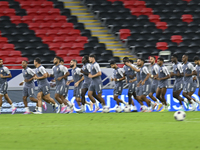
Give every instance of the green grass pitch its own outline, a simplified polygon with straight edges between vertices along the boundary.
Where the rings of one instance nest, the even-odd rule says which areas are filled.
[[[153,112],[151,113],[112,113],[104,114],[100,113],[74,114],[53,114],[31,115],[14,114],[16,115],[4,114],[0,115],[0,149],[3,150],[74,150],[191,150],[200,149],[200,112],[186,112],[186,117],[185,121],[176,121],[173,117],[174,112]]]

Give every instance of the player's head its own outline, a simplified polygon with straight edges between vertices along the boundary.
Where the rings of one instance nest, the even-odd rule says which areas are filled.
[[[171,62],[173,63],[177,63],[178,59],[178,58],[177,54],[173,54],[171,57]]]
[[[154,56],[150,56],[150,60],[149,58],[151,64],[153,64],[151,65],[155,64],[155,62],[156,58]]]
[[[25,68],[27,67],[28,63],[26,60],[23,60],[22,63],[22,68],[26,69]]]
[[[133,60],[130,59],[129,61],[132,65],[134,63]]]
[[[89,63],[89,56],[88,55],[84,55],[82,58],[82,63],[84,64]]]
[[[200,60],[198,56],[195,56],[193,59],[195,64],[198,65],[200,65]]]
[[[96,60],[95,61],[96,57],[94,54],[90,54],[89,57],[89,61],[90,63],[94,63]]]
[[[165,60],[161,57],[160,56],[157,60],[157,64],[160,66],[162,66],[164,61]]]
[[[3,61],[0,57],[0,66],[4,65],[3,64]]]
[[[59,56],[55,56],[57,57],[54,57],[53,63],[55,64],[53,65],[58,65],[60,62],[61,58]]]
[[[73,59],[70,61],[70,67],[72,68],[77,66],[77,60]]]
[[[145,61],[143,58],[138,58],[137,60],[137,64],[140,68],[141,67],[144,65]]]
[[[34,63],[35,67],[36,67],[41,64],[41,59],[38,57],[34,59]]]
[[[188,59],[188,57],[185,53],[182,57],[182,61],[183,63],[187,63]]]
[[[124,64],[126,64],[126,62],[129,62],[129,58],[128,57],[124,57],[123,60]]]
[[[111,68],[112,68],[116,69],[117,67],[116,62],[113,60],[111,60],[110,63]]]
[[[60,64],[63,65],[64,65],[64,61],[63,58],[60,58]]]

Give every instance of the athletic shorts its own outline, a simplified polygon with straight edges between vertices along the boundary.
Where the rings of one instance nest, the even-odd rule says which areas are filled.
[[[80,98],[81,96],[81,86],[77,86],[79,87],[74,87],[73,96],[77,98]]]
[[[89,91],[93,91],[99,94],[100,93],[102,93],[102,83],[98,83],[100,84],[97,83],[95,84],[90,84],[89,89]]]
[[[63,96],[67,97],[68,95],[69,85],[65,85],[65,91],[63,95]]]
[[[142,86],[138,86],[140,87],[136,87],[136,96],[141,96],[142,94]]]
[[[55,94],[64,95],[65,93],[65,85],[63,84],[59,85],[56,85],[56,87]]]
[[[90,83],[85,83],[85,81],[82,85],[81,89],[88,89],[90,85]]]
[[[38,86],[38,92],[42,92],[44,96],[45,95],[46,95],[50,93],[50,85],[48,84],[49,85],[42,86]]]
[[[0,88],[1,90],[0,94],[3,95],[7,94],[8,83],[6,82],[2,84],[0,84]]]
[[[23,96],[30,97],[34,97],[34,87],[23,87]]]
[[[135,92],[136,88],[136,82],[132,82],[134,83],[127,83],[129,84],[128,89],[128,93],[132,93]]]
[[[178,91],[183,89],[183,82],[181,81],[177,82],[176,80],[174,83],[173,92]]]
[[[158,88],[168,88],[168,80],[167,80],[163,82],[160,82],[159,80],[158,84]]]
[[[142,95],[149,95],[151,86],[150,84],[146,84],[142,85]]]
[[[156,92],[158,85],[159,84],[151,84],[150,93],[156,93]]]
[[[186,82],[184,83],[183,92],[187,92],[186,93],[190,92],[194,92],[195,91],[197,87],[197,83],[192,81],[193,82]]]
[[[113,93],[113,94],[117,96],[122,94],[123,86],[123,84],[119,84],[121,85],[115,85],[115,87]]]

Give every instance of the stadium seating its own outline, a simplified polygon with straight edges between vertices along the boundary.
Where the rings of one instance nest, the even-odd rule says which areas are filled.
[[[153,55],[157,56],[160,51],[167,50],[171,51],[171,53],[176,53],[181,54],[186,53],[190,54],[189,60],[192,61],[192,56],[200,53],[197,53],[199,48],[199,32],[200,34],[199,23],[200,19],[199,14],[200,10],[199,5],[199,1],[195,0],[159,0],[161,1],[153,0],[98,0],[94,1],[90,0],[84,0],[84,4],[104,23],[104,25],[108,27],[113,34],[119,34],[120,39],[124,42],[126,47],[134,50],[135,54],[139,56],[144,56],[147,60],[149,55]]]
[[[27,58],[32,64],[35,57],[40,57],[43,63],[52,63],[53,58],[57,55],[62,56],[67,63],[70,58],[64,56],[72,56],[78,59],[78,62],[81,62],[80,56],[79,52],[85,50],[85,44],[92,46],[94,46],[92,40],[96,37],[92,37],[90,31],[85,29],[84,24],[78,22],[76,16],[72,16],[70,10],[65,8],[63,3],[56,0],[41,0],[39,1],[35,0],[31,1],[21,0],[11,0],[7,1],[0,1],[0,31],[1,35],[0,37],[1,51],[12,51],[14,55],[6,55],[6,53],[2,54],[2,57],[6,58],[5,63],[10,63],[12,59],[9,58],[19,56],[24,57],[25,61]],[[117,59],[110,55],[109,59]],[[59,51],[67,52],[68,54],[64,55],[64,53]],[[106,51],[106,47],[102,52]],[[16,53],[13,52],[16,50]]]

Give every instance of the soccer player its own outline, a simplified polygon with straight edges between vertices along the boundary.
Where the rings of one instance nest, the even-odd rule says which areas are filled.
[[[59,113],[60,111],[60,107],[50,96],[50,85],[47,79],[48,75],[48,74],[45,69],[41,64],[41,62],[40,57],[39,59],[38,57],[34,59],[34,64],[36,68],[35,73],[36,74],[34,78],[35,79],[37,80],[38,84],[38,92],[37,96],[38,102],[38,110],[35,112],[33,113],[38,114],[42,114],[42,109],[41,107],[42,103],[42,99],[43,99],[51,104],[52,104],[52,106],[56,108],[56,112]]]
[[[72,113],[73,111],[73,104],[70,103],[71,102],[66,99],[66,98],[68,95],[69,85],[67,84],[68,78],[66,77],[64,78],[65,82],[65,91],[63,95],[63,97],[65,100],[65,102],[66,100],[68,104],[69,102],[70,107],[69,105],[64,113]],[[60,64],[64,66],[65,67],[64,65],[64,61],[61,57],[60,60]],[[71,75],[70,74],[69,72],[67,73],[68,75],[67,76]],[[66,68],[68,70],[67,67]]]
[[[124,64],[125,64],[123,68],[125,72],[126,80],[127,78],[128,88],[128,98],[129,108],[132,103],[133,107],[133,111],[137,112],[137,111],[136,107],[132,99],[132,96],[133,94],[134,98],[138,101],[136,98],[136,91],[135,93],[136,87],[136,82],[137,78],[136,80],[135,75],[136,77],[135,72],[131,67],[132,66],[134,68],[136,68],[136,66],[130,63],[130,61],[128,57],[124,57],[123,60]]]
[[[23,101],[25,106],[25,110],[26,110],[24,114],[29,114],[31,113],[29,108],[27,104],[27,98],[29,97],[30,100],[36,103],[36,110],[38,106],[38,101],[34,96],[34,92],[35,88],[34,79],[35,73],[32,69],[27,66],[28,64],[28,62],[24,60],[23,62],[22,60],[22,65],[23,71],[22,71],[24,79],[24,81],[23,81],[18,85],[22,86],[24,83],[25,81],[25,84],[23,88]],[[44,106],[43,106],[46,111],[47,106],[46,108],[46,103],[42,102],[44,103]]]
[[[158,81],[154,78],[158,76],[158,74],[159,66],[155,63],[155,59],[156,60],[154,56],[150,56],[151,70],[151,78],[152,80],[151,87],[149,95],[149,97],[157,104],[154,106],[158,105],[158,106],[157,110],[161,110],[159,109],[163,106],[162,105],[159,101],[160,100],[158,100],[152,95],[157,92],[156,91],[156,90],[158,86]],[[153,109],[154,111],[154,108]]]
[[[82,72],[81,74],[81,69],[77,67],[77,60],[73,59],[70,61],[70,66],[72,69],[72,75],[73,79],[67,82],[67,86],[68,85],[72,82],[74,82],[74,88],[73,95],[75,98],[77,102],[79,107],[81,108],[81,88],[83,83]]]
[[[117,103],[117,104],[119,108],[121,112],[122,110],[120,106],[120,103],[122,103],[126,105],[128,104],[122,100],[117,97],[122,94],[123,88],[123,80],[125,80],[124,71],[121,67],[120,69],[115,62],[116,61],[110,61],[110,64],[111,68],[115,69],[113,70],[113,74],[114,78],[111,78],[111,81],[115,81],[115,86],[113,95],[114,99]]]
[[[158,85],[156,93],[156,97],[162,102],[164,106],[163,106],[162,110],[159,111],[162,112],[165,110],[169,110],[168,109],[169,104],[167,102],[165,98],[165,95],[167,90],[168,84],[168,80],[170,77],[169,71],[168,71],[167,67],[163,65],[164,61],[165,60],[161,57],[159,57],[157,61],[157,63],[160,67],[158,71],[158,76],[154,79],[158,80]]]
[[[0,59],[0,113],[1,115],[2,101],[3,96],[11,106],[12,110],[12,114],[14,114],[15,113],[17,108],[14,106],[12,102],[7,93],[8,84],[7,82],[7,78],[11,78],[12,76],[8,68],[3,65],[3,61],[4,60]]]
[[[181,104],[181,109],[184,110],[183,104],[181,103],[185,100],[181,97],[180,98],[180,94],[183,88],[183,71],[181,63],[178,62],[178,56],[175,54],[173,54],[171,58],[171,62],[173,63],[173,72],[171,72],[171,76],[174,76],[175,78],[175,80],[173,90],[173,97],[179,100],[180,106]]]
[[[189,62],[188,61],[188,56],[186,54],[182,56],[183,67],[182,65],[184,77],[183,79],[184,81],[183,93],[182,93],[184,97],[186,97],[191,104],[192,104],[192,108],[191,111],[195,111],[196,109],[196,105],[194,100],[191,96],[191,92],[194,92],[194,88],[196,84],[196,81],[193,81],[193,77],[192,76],[196,74],[196,72],[194,66]]]
[[[61,112],[59,113],[64,113],[66,111],[67,107],[68,104],[69,107],[73,107],[73,105],[66,100],[65,99],[63,95],[65,94],[65,79],[69,74],[68,69],[62,65],[60,64],[60,60],[61,58],[57,56],[56,56],[53,61],[54,65],[52,69],[53,71],[53,72],[51,76],[53,76],[55,78],[56,84],[55,99],[60,103],[62,107],[61,108]]]
[[[89,87],[88,95],[90,99],[94,104],[95,105],[95,109],[94,112],[96,112],[100,109],[95,100],[93,96],[94,91],[96,94],[97,92],[97,96],[99,100],[100,100],[103,107],[103,108],[106,107],[105,102],[105,101],[102,97],[102,86],[103,86],[102,84],[101,73],[102,75],[101,70],[99,64],[97,63],[95,59],[95,55],[91,55],[93,54],[89,55],[89,61],[91,64],[91,68],[90,72],[91,71],[88,76],[88,77],[92,79],[91,83]]]

